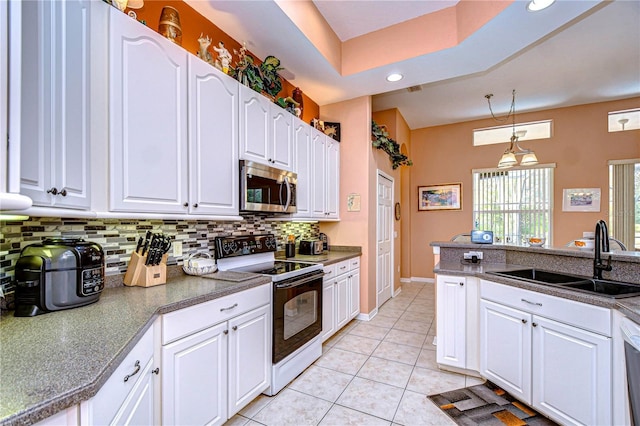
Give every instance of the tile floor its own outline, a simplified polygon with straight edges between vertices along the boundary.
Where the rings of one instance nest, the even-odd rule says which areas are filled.
[[[386,302],[370,322],[353,320],[323,345],[323,355],[275,397],[261,395],[225,424],[228,425],[341,425],[448,425],[455,424],[428,399],[428,395],[482,383],[478,378],[437,370],[435,348],[433,344],[436,331],[434,284],[404,283],[401,294]]]

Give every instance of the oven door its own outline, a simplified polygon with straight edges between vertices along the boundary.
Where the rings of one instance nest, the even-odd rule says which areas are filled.
[[[323,271],[317,271],[305,275],[274,283],[273,290],[274,294],[273,313],[273,363],[276,364],[321,333],[322,327],[322,299]]]
[[[296,193],[297,175],[294,173],[274,168],[257,163],[248,161],[240,161],[241,178],[240,181],[241,185],[240,204],[240,211],[250,211],[280,213],[296,213]]]

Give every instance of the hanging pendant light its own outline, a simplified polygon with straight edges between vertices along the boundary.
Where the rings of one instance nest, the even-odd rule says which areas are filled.
[[[522,156],[520,163],[521,166],[531,166],[539,163],[534,151],[528,149],[524,149],[519,146],[519,139],[525,136],[527,130],[523,130],[516,132],[515,127],[515,88],[512,92],[512,103],[508,115],[502,120],[497,118],[493,113],[490,100],[493,94],[484,95],[488,102],[490,111],[492,116],[495,121],[502,123],[506,122],[511,116],[512,120],[512,135],[510,139],[510,144],[503,154],[498,164],[498,169],[503,169],[512,167],[518,164],[516,156]]]

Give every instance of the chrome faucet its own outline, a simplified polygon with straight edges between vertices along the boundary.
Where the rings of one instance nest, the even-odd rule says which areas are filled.
[[[609,242],[608,229],[605,220],[599,220],[596,224],[595,231],[594,266],[593,279],[602,279],[602,271],[612,271],[611,260],[611,256],[609,256],[605,265],[602,260],[602,252],[609,252]]]

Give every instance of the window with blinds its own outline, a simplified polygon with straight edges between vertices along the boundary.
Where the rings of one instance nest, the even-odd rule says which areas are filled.
[[[609,229],[610,236],[622,242],[627,250],[640,250],[640,159],[632,159],[630,160],[615,160],[609,161],[610,173],[610,185],[609,192],[610,196],[609,209],[610,216]]]
[[[501,170],[473,170],[473,207],[474,229],[494,231],[494,241],[514,244],[522,244],[531,237],[546,237],[547,245],[551,245],[553,186],[553,164],[534,168]]]

